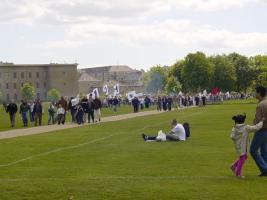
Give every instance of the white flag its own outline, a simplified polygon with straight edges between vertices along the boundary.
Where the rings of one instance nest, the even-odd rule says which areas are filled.
[[[103,87],[103,92],[106,96],[107,95],[109,94],[108,87],[109,86],[105,85]]]
[[[120,93],[119,90],[119,84],[115,84],[117,85],[114,85],[114,96],[118,95]]]
[[[136,91],[131,91],[127,93],[127,97],[130,102],[136,95]]]
[[[97,97],[99,97],[99,93],[98,88],[95,88],[92,93],[92,97],[95,99]]]

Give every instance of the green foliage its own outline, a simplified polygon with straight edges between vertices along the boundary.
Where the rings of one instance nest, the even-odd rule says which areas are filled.
[[[173,76],[170,76],[167,80],[167,82],[165,86],[165,90],[168,94],[172,93],[176,93],[180,91],[181,91],[182,87],[181,83]]]
[[[20,92],[21,92],[22,99],[29,101],[30,101],[34,100],[35,96],[35,90],[33,86],[29,83],[24,83],[22,87],[21,88]]]
[[[229,60],[231,61],[235,69],[236,75],[236,81],[237,91],[239,92],[244,91],[245,93],[251,84],[252,84],[254,76],[255,76],[255,71],[250,65],[248,58],[244,56],[240,55],[236,53],[231,53],[233,54],[228,55]]]
[[[199,52],[192,54],[188,54],[185,59],[183,74],[183,76],[186,81],[188,87],[191,91],[196,92],[200,90],[203,90],[211,87],[211,83],[212,77],[214,73],[214,67],[211,62],[207,58],[204,53],[200,52]]]
[[[146,79],[145,86],[147,92],[152,93],[156,93],[163,92],[167,81],[167,69],[163,67],[159,66],[154,66],[156,67],[152,67],[148,73],[143,77]]]
[[[59,91],[57,89],[53,88],[54,89],[50,89],[47,94],[47,99],[50,101],[58,101],[60,99],[61,95]]]
[[[213,80],[213,87],[217,87],[220,88],[221,91],[225,92],[230,91],[234,91],[235,89],[236,78],[236,74],[235,69],[233,65],[227,58],[225,55],[218,55],[214,57],[211,57],[210,59],[213,64],[215,68]]]

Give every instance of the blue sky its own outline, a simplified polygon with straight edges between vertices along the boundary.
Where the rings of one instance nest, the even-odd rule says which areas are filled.
[[[63,63],[71,63],[78,62],[80,68],[116,64],[125,64],[138,69],[147,69],[156,64],[171,65],[178,59],[182,59],[188,52],[202,51],[209,55],[221,53],[229,53],[235,51],[248,56],[267,53],[267,27],[265,23],[267,16],[267,0],[189,0],[185,1],[177,0],[61,0],[54,1],[50,0],[43,1],[39,0],[0,0],[0,41],[1,45],[0,60],[17,63],[48,63],[52,62]]]

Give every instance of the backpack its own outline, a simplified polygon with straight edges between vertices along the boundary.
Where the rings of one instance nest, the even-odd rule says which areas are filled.
[[[183,124],[184,130],[185,128],[186,138],[190,137],[190,127],[189,123],[186,122]]]

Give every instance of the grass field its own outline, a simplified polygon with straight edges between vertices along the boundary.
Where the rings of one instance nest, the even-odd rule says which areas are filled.
[[[133,110],[132,106],[125,105],[121,105],[117,112],[113,112],[110,108],[103,108],[102,111],[102,116],[104,117],[116,115],[131,113],[133,112]],[[10,130],[12,129],[10,126],[9,114],[5,112],[3,108],[1,108],[0,111],[0,131]],[[47,103],[43,103],[44,110],[42,122],[42,125],[47,125],[48,121],[48,108],[49,104]],[[17,113],[16,115],[15,126],[13,129],[23,128],[23,123],[21,119],[20,120],[20,115]],[[140,110],[140,112],[145,111],[156,109],[156,108],[157,107],[153,106],[148,109]],[[67,114],[67,122],[70,122],[71,118],[69,111]],[[29,125],[30,127],[30,122]]]
[[[243,180],[235,178],[230,171],[229,166],[236,156],[232,142],[229,137],[232,124],[231,117],[235,114],[246,112],[248,116],[247,123],[252,122],[256,104],[247,103],[239,104],[234,103],[225,105],[215,105],[204,108],[196,108],[157,115],[101,124],[38,135],[4,140],[0,140],[0,199],[7,200],[49,200],[60,199],[64,200],[71,199],[77,200],[100,199],[184,199],[208,200],[227,199],[258,200],[267,199],[266,187],[267,183],[267,178],[257,178],[258,170],[250,156],[242,172],[247,177]],[[191,136],[187,142],[144,143],[139,135],[143,132],[154,135],[159,129],[168,130],[170,122],[175,117],[181,122],[189,121],[191,125]]]

